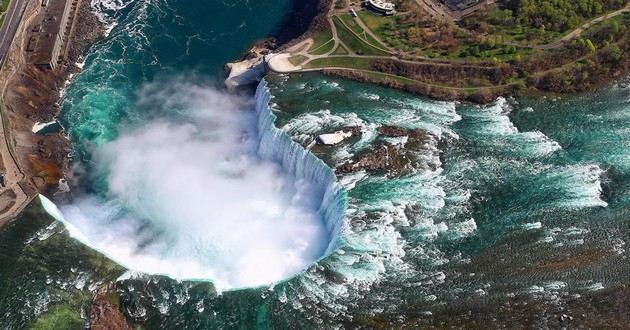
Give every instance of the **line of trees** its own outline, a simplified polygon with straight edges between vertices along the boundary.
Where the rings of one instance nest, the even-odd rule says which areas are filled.
[[[519,24],[531,26],[538,28],[543,28],[551,31],[562,32],[578,27],[584,19],[592,18],[613,10],[619,9],[625,5],[626,0],[510,0],[508,6],[514,9],[515,17]]]

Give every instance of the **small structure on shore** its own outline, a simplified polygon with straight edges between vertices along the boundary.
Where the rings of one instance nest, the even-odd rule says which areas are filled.
[[[393,3],[385,1],[386,0],[367,0],[366,3],[366,7],[380,14],[387,15],[393,15],[395,12],[395,6]]]

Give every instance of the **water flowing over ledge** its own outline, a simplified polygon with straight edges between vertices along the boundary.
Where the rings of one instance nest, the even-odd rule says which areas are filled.
[[[339,245],[339,237],[344,225],[344,217],[346,206],[346,192],[337,181],[336,176],[332,169],[320,159],[295,142],[284,132],[275,126],[276,117],[271,110],[270,104],[271,94],[268,87],[268,83],[263,79],[258,85],[255,96],[258,119],[258,128],[259,142],[258,153],[261,158],[270,160],[280,163],[285,171],[299,179],[308,180],[319,184],[324,190],[319,210],[327,229],[330,241],[324,256],[333,252]]]
[[[276,116],[272,113],[269,103],[272,96],[264,80],[258,88],[255,98],[255,112],[243,117],[235,117],[244,120],[249,118],[253,143],[252,155],[264,163],[275,163],[282,175],[287,177],[291,185],[280,188],[298,208],[286,211],[277,222],[272,218],[251,219],[253,214],[249,214],[238,222],[249,233],[263,223],[267,229],[259,233],[262,238],[279,234],[276,240],[288,244],[278,250],[268,250],[277,253],[274,260],[281,260],[283,255],[291,256],[296,255],[302,264],[298,267],[291,263],[268,264],[271,260],[264,261],[264,269],[254,267],[255,261],[270,255],[259,255],[269,246],[247,239],[237,246],[232,246],[229,239],[225,246],[221,240],[211,239],[213,233],[221,233],[221,228],[231,228],[234,224],[216,217],[198,219],[193,217],[183,227],[177,226],[176,215],[170,214],[165,220],[159,216],[150,219],[158,226],[170,226],[168,231],[177,235],[173,246],[168,245],[168,249],[153,249],[137,244],[144,233],[121,231],[121,226],[129,225],[133,227],[134,215],[130,213],[130,218],[113,216],[99,217],[100,213],[109,214],[108,202],[103,200],[76,201],[70,206],[59,208],[44,196],[39,196],[43,207],[52,216],[63,223],[72,237],[102,253],[137,274],[159,274],[182,280],[195,279],[213,281],[219,290],[254,287],[286,280],[300,274],[313,263],[324,258],[341,246],[340,232],[344,229],[346,205],[346,192],[338,182],[333,170],[317,157],[292,140],[285,132],[275,127]],[[303,245],[292,246],[285,239],[293,242],[292,238],[283,236],[288,232],[294,232],[290,236],[302,242],[314,239],[315,228],[319,228],[321,234],[313,244],[320,247],[319,252],[311,255],[298,249]],[[299,204],[304,196],[293,196],[292,188],[312,186],[307,213],[292,213],[299,209]],[[213,254],[212,243],[220,249],[235,250],[225,255]],[[214,171],[213,167],[202,162],[195,165],[202,172]],[[169,239],[156,234],[153,238],[161,247]],[[155,147],[143,139],[133,142],[149,148]],[[311,219],[318,220],[316,227],[309,227],[309,214],[316,215]],[[275,199],[252,200],[253,205],[262,201],[268,204]],[[247,233],[237,230],[231,230],[236,237]],[[264,171],[264,167],[251,167],[252,171]],[[124,155],[124,150],[115,149],[117,155]],[[246,194],[241,202],[247,203],[250,196]],[[235,278],[234,272],[249,275]],[[265,270],[281,270],[282,276],[274,272]],[[250,261],[246,266],[242,264],[243,258]],[[241,213],[246,211],[234,208],[233,212]],[[193,244],[196,239],[200,239],[203,244]],[[254,254],[258,259],[244,258]],[[184,143],[200,143],[194,139]],[[166,211],[176,207],[165,205]],[[125,243],[122,248],[118,242],[122,239]],[[310,231],[308,235],[303,236],[303,230]],[[124,238],[111,233],[125,234]],[[257,181],[249,181],[249,185],[255,185]],[[161,133],[165,127],[158,127]]]

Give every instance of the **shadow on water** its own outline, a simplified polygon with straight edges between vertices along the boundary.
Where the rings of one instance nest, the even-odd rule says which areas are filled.
[[[312,21],[317,15],[319,11],[320,3],[328,0],[304,0],[306,1],[293,0],[290,5],[290,9],[280,24],[278,29],[271,34],[281,43],[285,43],[306,33]]]

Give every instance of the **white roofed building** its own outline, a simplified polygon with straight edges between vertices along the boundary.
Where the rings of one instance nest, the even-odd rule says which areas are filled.
[[[386,15],[391,15],[395,13],[395,6],[393,3],[382,0],[367,0],[366,3],[367,7],[379,13]]]

